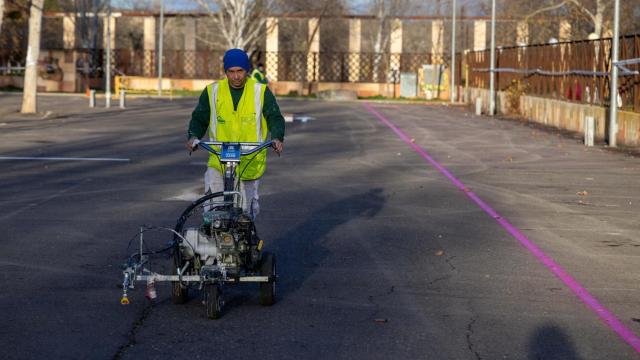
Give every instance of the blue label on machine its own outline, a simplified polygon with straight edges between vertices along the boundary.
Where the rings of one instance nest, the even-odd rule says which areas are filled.
[[[220,160],[223,161],[231,162],[236,161],[240,161],[240,145],[236,143],[223,143],[222,148]]]

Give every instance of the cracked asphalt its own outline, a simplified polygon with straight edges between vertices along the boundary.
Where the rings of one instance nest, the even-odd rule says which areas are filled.
[[[132,359],[137,358],[390,359],[632,359],[640,356],[518,241],[360,103],[279,99],[283,112],[314,117],[312,121],[288,123],[283,157],[271,156],[261,190],[261,213],[256,226],[268,249],[278,254],[278,301],[273,307],[260,307],[256,285],[225,287],[225,308],[221,320],[208,320],[197,290],[185,305],[172,305],[168,286],[158,286],[158,300],[148,304],[142,285],[130,293],[131,305],[120,306],[120,267],[130,252],[126,245],[142,224],[172,227],[182,210],[201,192],[206,155],[198,152],[189,157],[184,148],[186,125],[197,99],[131,99],[126,110],[87,109],[84,98],[41,96],[41,115],[17,116],[19,95],[0,94],[0,205],[0,311],[0,359]],[[371,107],[383,115],[555,261],[635,334],[640,334],[639,279],[640,158],[600,148],[586,148],[575,139],[515,121],[474,116],[463,109],[445,106],[372,103]],[[19,160],[5,157],[119,158],[124,161]],[[161,248],[171,236],[160,231],[145,237],[149,248]],[[159,255],[151,263],[160,270],[167,265],[167,259]]]

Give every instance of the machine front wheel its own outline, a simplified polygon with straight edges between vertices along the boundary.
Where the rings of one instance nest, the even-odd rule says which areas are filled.
[[[172,288],[171,294],[172,302],[175,304],[183,304],[187,302],[188,298],[188,288],[181,285],[179,281],[171,282],[171,290]],[[170,273],[173,275],[177,275],[177,269],[175,259],[171,259]]]
[[[222,310],[222,301],[220,289],[217,284],[205,284],[204,287],[206,310],[207,317],[210,319],[216,319],[220,318]]]
[[[270,281],[265,283],[260,283],[260,304],[265,306],[269,306],[275,304],[276,286],[276,260],[275,255],[269,252],[265,252],[262,256],[262,260],[260,266],[260,272],[262,276],[270,276]]]

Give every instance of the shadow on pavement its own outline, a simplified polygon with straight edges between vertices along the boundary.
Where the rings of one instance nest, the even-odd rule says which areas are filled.
[[[280,280],[279,293],[281,298],[298,290],[330,253],[322,244],[326,237],[332,230],[357,218],[373,218],[383,207],[385,202],[381,188],[373,188],[365,192],[331,202],[313,211],[306,220],[288,231],[272,242],[277,248],[275,252],[278,256],[278,272]]]
[[[538,328],[534,334],[529,344],[528,359],[561,360],[579,360],[583,358],[577,352],[570,337],[556,325],[548,324]]]

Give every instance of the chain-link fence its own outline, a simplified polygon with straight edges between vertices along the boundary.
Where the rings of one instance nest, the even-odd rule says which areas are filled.
[[[262,61],[266,66],[267,76],[281,81],[374,83],[398,83],[400,72],[419,73],[425,64],[445,64],[449,59],[441,54],[409,53],[398,54],[378,53],[317,52],[266,52],[253,59],[256,64]],[[165,50],[163,56],[163,77],[178,79],[219,79],[224,77],[223,60],[224,52],[203,51]],[[157,52],[150,50],[115,49],[111,52],[113,68],[112,74],[123,74],[129,76],[143,76],[154,77],[158,76]],[[103,74],[103,66],[106,62],[104,49],[78,49],[76,50],[45,50],[52,51],[76,52],[76,70],[86,78],[101,78]],[[24,63],[24,54],[18,51],[0,51],[0,67],[10,63],[16,66]]]
[[[344,52],[268,52],[255,60],[256,64],[260,61],[266,65],[267,75],[271,74],[279,81],[339,82],[397,83],[399,79],[399,72],[418,72],[424,64],[444,63],[445,59],[442,55],[422,54],[348,53]],[[222,59],[224,52],[168,50],[163,53],[163,76],[169,78],[188,78],[218,79],[224,76]],[[117,70],[129,76],[158,76],[156,51],[151,51],[118,49],[112,52],[112,62]]]
[[[496,86],[499,91],[507,91],[513,87],[517,87],[527,94],[601,106],[610,106],[610,79],[612,38],[594,40],[567,42],[562,43],[503,48],[496,51]],[[619,71],[619,97],[622,103],[622,108],[640,112],[640,75],[624,71]],[[489,51],[476,51],[467,54],[466,61],[469,67],[469,87],[489,88]],[[620,59],[640,58],[640,34],[620,37]],[[627,65],[628,70],[640,70],[640,65]]]

